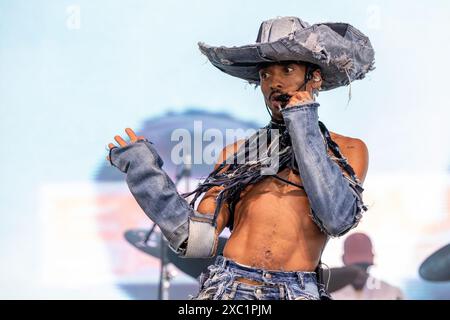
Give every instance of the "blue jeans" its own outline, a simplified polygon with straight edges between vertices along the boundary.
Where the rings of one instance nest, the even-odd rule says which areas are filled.
[[[215,264],[209,266],[207,271],[201,274],[199,278],[200,286],[197,296],[190,298],[196,300],[313,300],[330,299],[324,288],[317,280],[317,276],[315,272],[289,272],[266,270],[242,265],[219,254],[216,259]],[[235,278],[244,278],[264,283],[260,285],[253,285],[240,282]]]

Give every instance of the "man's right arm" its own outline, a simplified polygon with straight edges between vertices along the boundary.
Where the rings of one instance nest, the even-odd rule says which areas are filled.
[[[212,220],[212,215],[206,214],[206,210],[214,212],[213,208],[208,203],[208,196],[200,208],[203,214],[191,208],[185,199],[180,196],[173,182],[162,168],[163,162],[152,143],[148,141],[138,141],[125,146],[111,148],[109,157],[111,164],[126,174],[126,179],[129,189],[140,206],[149,218],[160,227],[161,231],[167,239],[172,250],[184,257],[209,257],[214,255],[217,247],[218,233],[226,224],[226,218],[222,214],[216,229]],[[212,190],[209,195],[213,194]]]

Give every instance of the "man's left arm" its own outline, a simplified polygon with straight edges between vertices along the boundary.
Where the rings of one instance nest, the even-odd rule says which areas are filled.
[[[346,151],[347,157],[359,180],[356,184],[349,177],[344,175],[339,165],[332,160],[328,155],[318,123],[318,103],[313,101],[307,101],[281,110],[282,114],[290,135],[293,149],[302,181],[310,203],[312,217],[321,230],[331,236],[341,236],[357,225],[365,208],[362,199],[362,183],[367,172],[368,160],[367,146],[360,140],[355,139],[353,144]]]

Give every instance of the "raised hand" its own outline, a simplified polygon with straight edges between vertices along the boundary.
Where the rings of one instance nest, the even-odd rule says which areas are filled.
[[[130,128],[126,128],[125,131],[128,136],[130,140],[130,144],[135,143],[138,141],[145,140],[145,137],[143,136],[136,136],[135,132]],[[117,135],[114,138],[114,140],[118,143],[120,147],[124,147],[128,145],[127,143],[121,136]],[[109,142],[108,146],[110,150],[116,147],[118,147],[114,144]],[[109,156],[108,156],[106,158],[109,162]]]

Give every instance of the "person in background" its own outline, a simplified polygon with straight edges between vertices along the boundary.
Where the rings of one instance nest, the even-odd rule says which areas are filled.
[[[358,269],[359,273],[353,279],[351,283],[336,291],[331,294],[334,299],[339,300],[395,300],[404,299],[401,289],[371,276],[368,269],[374,264],[374,256],[372,242],[368,235],[361,233],[353,233],[346,238],[344,242],[344,253],[342,259],[346,268]],[[332,272],[331,277],[334,277]]]

